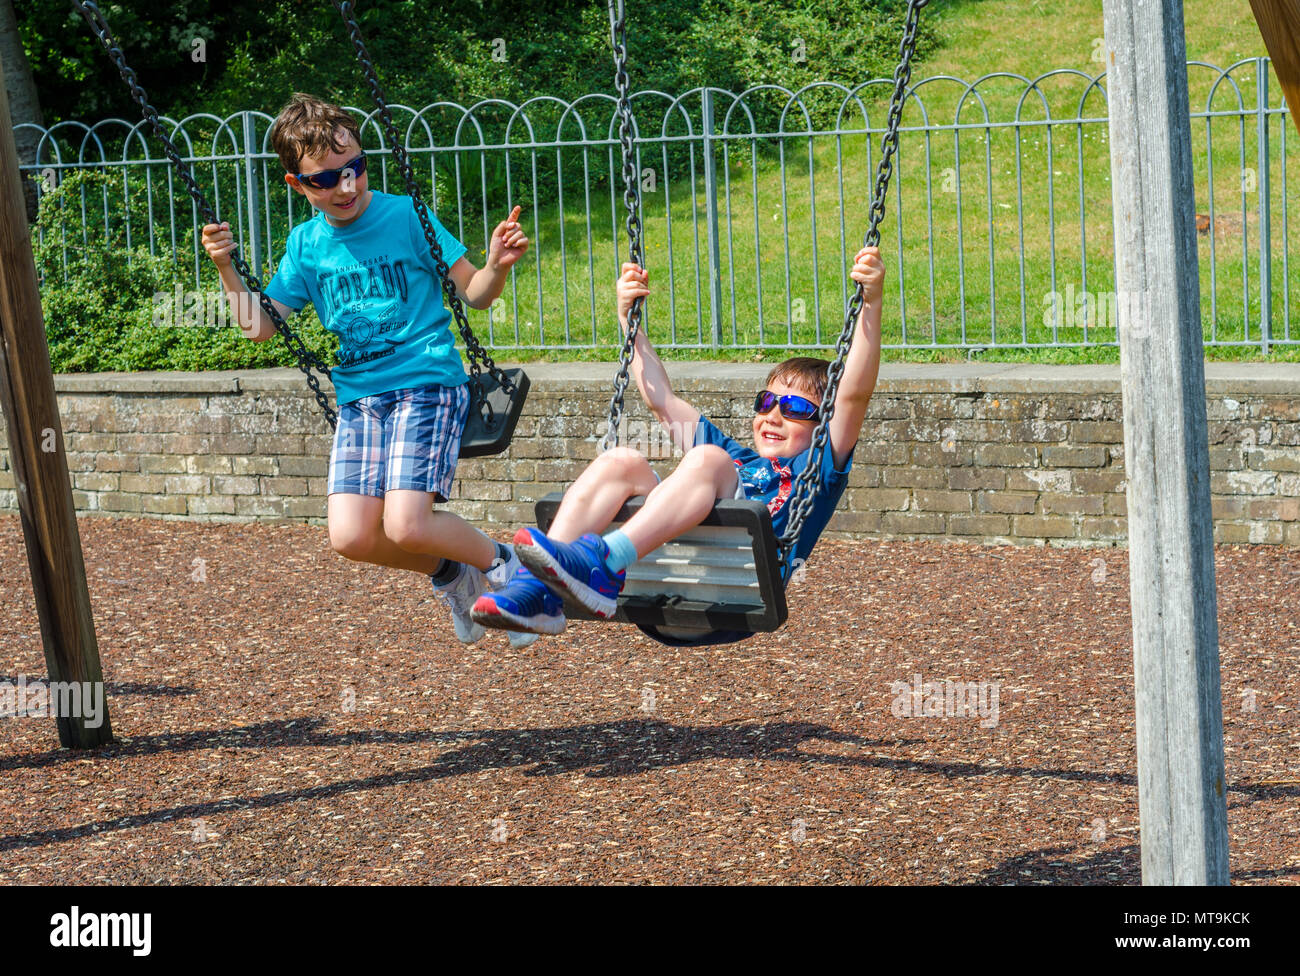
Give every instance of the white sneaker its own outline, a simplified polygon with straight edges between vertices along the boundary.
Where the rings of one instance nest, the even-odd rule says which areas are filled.
[[[520,649],[529,646],[538,639],[541,635],[537,633],[518,631],[506,631],[508,638],[509,644],[512,649]]]
[[[434,584],[435,594],[448,603],[457,639],[466,644],[474,644],[486,634],[486,628],[473,621],[471,615],[474,604],[487,587],[487,582],[482,571],[471,565],[462,563],[462,571],[451,583],[441,586]]]
[[[512,545],[507,545],[510,555],[509,561],[503,561],[498,557],[494,559],[492,565],[485,574],[488,585],[494,590],[498,590],[514,577],[517,571],[522,568],[522,564],[518,558]]]

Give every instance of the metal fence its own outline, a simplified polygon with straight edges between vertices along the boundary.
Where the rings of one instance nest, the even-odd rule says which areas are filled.
[[[890,348],[967,350],[1116,344],[1109,156],[1104,76],[1066,67],[1032,78],[994,72],[969,83],[945,76],[922,79],[910,91],[881,240],[888,270],[883,342]],[[851,280],[847,273],[865,226],[890,81],[880,78],[853,88],[819,82],[795,91],[764,85],[739,94],[706,87],[676,97],[650,90],[634,95],[651,295],[647,308],[650,333],[659,346],[686,349],[831,346],[839,330]],[[533,246],[498,303],[476,321],[496,347],[614,350],[614,282],[626,253],[617,198],[621,190],[613,98],[594,93],[571,103],[542,97],[517,105],[497,100],[393,109],[435,209],[480,265],[493,227],[519,202]],[[1248,59],[1226,68],[1189,61],[1205,339],[1208,344],[1270,347],[1300,342],[1291,325],[1289,158],[1294,151],[1287,108],[1270,94],[1268,59]],[[49,192],[79,170],[108,175],[63,196],[54,244],[63,267],[98,250],[171,257],[199,289],[217,287],[195,232],[197,213],[144,124],[112,118],[89,127],[65,122],[43,131],[36,163],[25,167]],[[204,114],[166,123],[256,266],[271,274],[290,228],[311,213],[286,185],[269,141],[270,115],[243,111],[224,119]],[[401,183],[375,119],[354,109],[361,121],[373,188],[398,191]]]

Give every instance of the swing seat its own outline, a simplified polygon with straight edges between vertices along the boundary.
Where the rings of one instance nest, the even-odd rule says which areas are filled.
[[[720,500],[703,522],[630,566],[614,620],[635,625],[663,644],[678,645],[729,643],[755,633],[779,630],[788,617],[777,542],[766,507],[755,500]],[[543,531],[548,531],[558,510],[563,493],[550,493],[536,504],[536,522]],[[628,520],[644,505],[644,496],[629,499],[615,517],[613,528]],[[597,618],[574,612],[572,616],[593,619]]]
[[[492,373],[485,371],[469,378],[470,405],[462,435],[459,458],[470,458],[500,454],[507,449],[522,412],[530,386],[530,380],[522,368],[501,369],[515,387],[514,394],[508,393]]]

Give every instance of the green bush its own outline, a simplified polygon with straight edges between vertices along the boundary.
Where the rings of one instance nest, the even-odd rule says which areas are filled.
[[[203,289],[195,289],[191,272],[168,257],[150,255],[145,246],[126,247],[125,228],[110,221],[106,248],[99,225],[103,211],[93,205],[104,192],[120,192],[120,183],[106,174],[84,171],[68,176],[53,192],[43,197],[33,240],[37,269],[42,278],[42,303],[52,366],[55,372],[240,369],[294,365],[294,359],[281,339],[253,344],[226,321],[224,300],[216,298],[219,285],[214,267],[205,268]],[[310,349],[328,363],[334,362],[337,343],[311,312],[302,314],[291,323]],[[219,308],[221,316],[195,314],[200,300],[208,313]],[[83,244],[83,229],[89,233],[92,244]],[[182,297],[179,308],[174,301],[178,291]],[[83,200],[87,217],[83,225]]]

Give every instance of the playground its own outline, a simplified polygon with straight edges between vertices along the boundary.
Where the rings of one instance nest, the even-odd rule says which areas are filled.
[[[672,168],[688,162],[693,225],[696,150],[661,130],[665,244],[643,208],[659,181],[635,114],[632,77],[656,77],[626,33],[638,21],[623,0],[608,0],[613,96],[603,134],[584,132],[583,192],[607,188],[615,282],[600,311],[590,205],[584,214],[593,333],[574,344],[565,251],[565,175],[578,164],[557,151],[531,205],[559,227],[564,341],[522,312],[516,263],[527,258],[555,322],[555,293],[543,293],[542,224],[519,201],[508,145],[480,144],[478,189],[452,191],[364,38],[383,18],[334,0],[371,110],[295,91],[269,126],[259,189],[256,112],[244,110],[233,216],[228,180],[151,101],[103,10],[72,0],[189,199],[185,245],[218,288],[200,307],[256,343],[279,337],[315,403],[312,429],[294,408],[246,385],[247,359],[164,401],[176,419],[150,419],[152,390],[138,360],[112,366],[138,386],[114,395],[54,373],[103,366],[76,349],[117,343],[140,354],[126,316],[97,300],[113,283],[112,261],[95,271],[84,193],[107,192],[96,176],[73,175],[80,225],[67,222],[73,195],[8,134],[15,124],[0,92],[0,407],[6,423],[0,570],[0,885],[373,885],[374,884],[1295,885],[1300,879],[1295,660],[1300,647],[1300,434],[1288,370],[1237,389],[1207,386],[1207,347],[1292,357],[1284,136],[1278,145],[1281,279],[1272,256],[1273,134],[1296,118],[1270,101],[1268,63],[1257,55],[1253,156],[1244,129],[1229,186],[1241,183],[1241,224],[1198,213],[1198,168],[1219,158],[1206,114],[1190,109],[1182,3],[1106,0],[1103,36],[1106,148],[1083,149],[1087,121],[1076,109],[1082,321],[1072,279],[1057,276],[1053,119],[1045,119],[1048,278],[1026,255],[1020,157],[1016,171],[1019,268],[995,261],[992,155],[985,155],[989,343],[1013,355],[1121,357],[1118,391],[1061,366],[1041,390],[1014,378],[913,378],[912,404],[877,397],[883,352],[967,356],[990,351],[967,329],[961,144],[941,176],[955,195],[955,228],[927,201],[930,339],[909,331],[902,243],[919,210],[904,211],[905,116],[915,59],[932,53],[916,0],[874,25],[898,52],[884,90],[866,97],[883,118],[834,150],[880,147],[850,167],[837,156],[838,274],[823,327],[813,117],[806,132],[811,257],[790,232],[785,114],[796,101],[825,122],[831,104],[797,94],[780,110],[780,132],[750,133],[757,333],[733,325],[726,345],[723,265],[732,269],[730,126],[742,94],[714,127],[719,87],[700,87],[704,250],[695,250],[697,336],[677,332]],[[167,221],[123,169],[125,272],[151,330],[202,329],[154,230]],[[693,403],[688,379],[675,391],[651,333],[664,334],[649,309],[669,299],[669,352],[786,357],[737,400],[733,390]],[[1253,0],[1252,7],[1284,97],[1300,99],[1300,4]],[[536,356],[616,358],[606,411],[541,382]],[[758,175],[780,173],[783,266],[760,244]],[[507,205],[470,240],[446,197],[483,205],[499,195]],[[935,296],[935,242],[957,243],[958,298]],[[1240,293],[1219,291],[1215,247],[1238,234]],[[995,278],[1019,296],[1020,332],[998,336]],[[784,276],[784,346],[764,323],[763,289]],[[809,261],[814,322],[790,281],[794,261]],[[1107,214],[1100,256],[1089,257],[1084,210]],[[666,453],[644,447],[639,409],[670,435]],[[272,225],[266,160],[292,206]],[[9,59],[23,61],[9,0],[0,0]],[[889,275],[897,273],[898,333],[883,330]],[[142,202],[150,251],[132,245],[131,208]],[[1088,262],[1114,266],[1114,292],[1098,292]],[[589,149],[608,155],[608,180],[588,183]],[[487,154],[503,148],[504,181],[488,189]],[[1241,298],[1241,342],[1216,329]],[[670,269],[666,291],[649,279],[662,247]],[[1206,118],[1204,159],[1192,152],[1193,119]],[[95,339],[65,327],[100,317]],[[924,193],[934,182],[926,128]]]
[[[1140,878],[1128,558],[1125,550],[824,542],[792,588],[790,623],[762,641],[717,648],[665,648],[631,629],[584,622],[517,652],[497,633],[465,648],[419,581],[338,559],[314,527],[91,518],[80,524],[116,742],[91,754],[61,749],[50,719],[0,722],[0,883],[224,884],[469,883],[798,883],[1024,885],[1138,885]],[[1280,547],[1219,546],[1216,554],[1232,884],[1299,884],[1295,703],[1300,697],[1293,661],[1300,638],[1300,552]],[[30,588],[8,586],[0,610],[6,669],[30,676],[44,671]],[[18,519],[0,519],[0,574],[11,580],[27,577]],[[982,685],[965,696],[943,689],[947,681]]]

